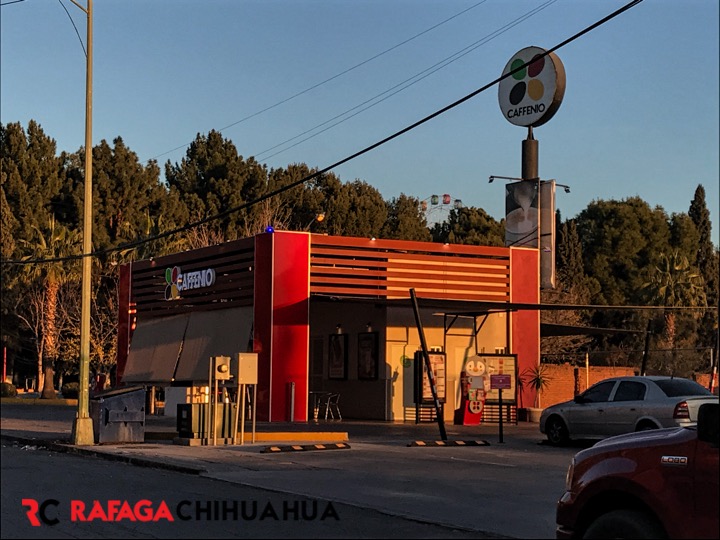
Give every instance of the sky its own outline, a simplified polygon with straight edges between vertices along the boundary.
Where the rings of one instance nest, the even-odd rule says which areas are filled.
[[[323,170],[494,82],[517,51],[532,46],[551,49],[629,2],[609,0],[159,0],[93,0],[93,145],[120,137],[142,162],[179,163],[195,137],[214,129],[233,142],[242,157],[252,157],[272,170],[300,162]],[[646,0],[556,51],[566,71],[566,94],[554,118],[533,131],[539,143],[539,175],[570,187],[570,193],[558,189],[557,206],[564,220],[575,216],[596,200],[620,200],[637,196],[669,213],[687,212],[697,186],[704,185],[716,245],[720,243],[719,3],[715,0]],[[513,125],[501,114],[496,84],[470,99],[398,137],[332,170],[344,182],[362,180],[378,189],[386,201],[403,193],[428,202],[428,222],[445,219],[451,205],[432,205],[431,196],[447,194],[500,220],[505,214],[504,181],[488,182],[489,176],[521,176],[521,145],[528,128]],[[60,151],[76,152],[85,141],[86,14],[69,0],[0,0],[0,122],[38,122]]]

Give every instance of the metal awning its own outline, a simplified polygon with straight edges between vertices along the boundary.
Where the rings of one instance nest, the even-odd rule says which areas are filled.
[[[189,318],[188,314],[152,319],[146,321],[138,320],[137,325],[133,333],[127,362],[122,380],[128,383],[168,383],[172,380],[178,360],[182,344]]]
[[[209,359],[213,356],[228,356],[235,359],[237,354],[247,352],[251,336],[253,317],[253,307],[246,307],[195,312],[191,313],[174,379],[185,382],[208,381]]]

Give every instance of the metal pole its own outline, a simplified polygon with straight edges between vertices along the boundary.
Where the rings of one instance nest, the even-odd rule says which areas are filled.
[[[253,384],[252,387],[253,398],[252,403],[252,443],[255,444],[256,424],[256,404],[257,388],[257,384]]]
[[[241,422],[240,426],[241,432],[241,445],[244,445],[245,422],[245,418],[246,386],[242,383],[238,389],[238,391],[242,396],[239,401],[242,402],[237,405],[243,408],[240,410],[241,418]]]
[[[432,367],[430,363],[429,355],[423,329],[420,319],[418,307],[414,287],[410,291],[417,327],[419,334],[425,364],[428,375],[430,387],[433,399],[441,437],[443,441],[447,441],[447,436],[445,428],[442,408],[439,402],[434,375],[432,371]]]
[[[503,419],[502,404],[503,406],[502,397],[502,388],[498,388],[499,398],[499,443],[504,443],[503,438]]]
[[[641,376],[645,376],[646,372],[649,354],[649,349],[650,341],[652,330],[652,318],[649,318],[647,326],[646,333],[644,348],[642,359],[640,374]]]
[[[92,222],[92,66],[93,60],[92,53],[93,49],[92,22],[92,0],[87,0],[87,10],[83,8],[73,0],[75,4],[87,14],[87,49],[86,72],[86,107],[85,140],[85,176],[84,199],[83,241],[81,315],[80,342],[80,379],[77,416],[73,429],[73,444],[78,445],[94,445],[94,436],[92,420],[89,416],[89,394],[90,316],[91,282]]]

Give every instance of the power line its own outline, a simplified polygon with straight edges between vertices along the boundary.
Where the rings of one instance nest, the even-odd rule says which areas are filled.
[[[534,58],[448,105],[373,144],[346,157],[328,166],[274,191],[265,194],[252,201],[247,202],[224,211],[172,230],[149,237],[91,253],[77,256],[53,259],[2,260],[2,264],[22,264],[60,262],[91,256],[105,255],[126,250],[180,233],[248,208],[321,176],[335,168],[367,153],[389,142],[422,125],[469,100],[499,83],[503,80],[526,68],[531,63],[556,51],[602,25],[642,2],[644,0],[633,0],[627,4]]]
[[[297,146],[302,143],[321,134],[338,125],[379,104],[400,92],[410,87],[451,64],[466,55],[496,38],[522,22],[538,13],[558,0],[548,0],[548,1],[489,34],[488,35],[424,70],[346,111],[320,124],[293,137],[253,155],[256,159],[260,158],[266,160]],[[301,140],[283,149],[269,155],[263,156],[268,152],[295,140],[356,110],[360,110]],[[383,99],[377,99],[386,94]]]
[[[479,6],[488,0],[483,0],[413,36],[369,58],[328,78],[273,104],[219,129],[218,131],[223,131],[241,123],[251,119],[288,102],[313,90],[344,75],[388,53],[443,25],[452,20]],[[187,143],[157,155],[150,159],[154,160],[162,156],[183,148],[193,143]]]

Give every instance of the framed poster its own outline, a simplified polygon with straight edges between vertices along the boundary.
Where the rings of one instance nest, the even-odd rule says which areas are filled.
[[[366,332],[358,334],[358,379],[363,380],[377,380],[379,373],[379,332]]]
[[[509,377],[509,386],[503,386],[503,404],[512,405],[516,405],[517,385],[517,355],[513,354],[482,354],[467,358],[465,364],[464,369],[469,376],[486,378],[488,383],[486,388],[485,399],[486,404],[499,404],[499,393],[498,388],[492,388],[491,384],[491,377],[494,375],[505,375]]]
[[[329,337],[328,360],[328,379],[347,379],[347,354],[348,334],[331,334]]]

